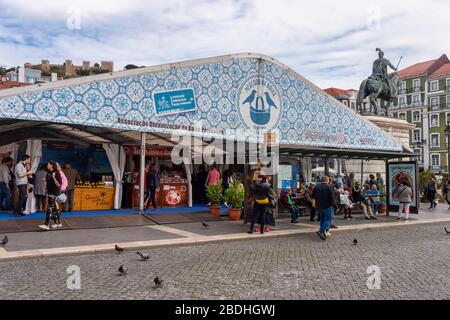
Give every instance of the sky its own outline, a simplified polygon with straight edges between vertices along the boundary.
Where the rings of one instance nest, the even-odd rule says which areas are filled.
[[[0,64],[10,67],[22,65],[26,62],[37,63],[44,59],[56,64],[70,58],[76,65],[85,60],[90,60],[92,64],[101,60],[113,60],[115,70],[122,70],[126,64],[145,66],[244,52],[256,52],[274,57],[320,87],[358,88],[361,81],[371,73],[372,63],[377,57],[376,48],[381,48],[389,60],[396,66],[402,55],[400,69],[419,62],[438,58],[442,53],[450,54],[450,18],[450,1],[446,0],[390,0],[340,1],[310,0],[147,0],[77,0],[0,0]]]

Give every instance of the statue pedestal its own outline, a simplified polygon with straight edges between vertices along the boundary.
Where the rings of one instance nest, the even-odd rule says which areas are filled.
[[[407,149],[409,149],[410,133],[415,127],[415,125],[411,124],[404,120],[391,118],[382,116],[369,115],[367,116],[362,116],[389,134]],[[364,161],[363,179],[365,181],[370,173],[375,174],[378,172],[382,174],[382,176],[385,180],[385,161]],[[345,167],[349,173],[355,173],[354,181],[361,181],[361,160],[345,160]]]
[[[384,131],[388,133],[397,140],[401,143],[401,145],[410,150],[409,144],[410,138],[410,133],[416,126],[413,124],[411,124],[404,120],[391,118],[387,117],[370,115],[371,116],[364,116],[364,118],[368,120],[377,126]]]

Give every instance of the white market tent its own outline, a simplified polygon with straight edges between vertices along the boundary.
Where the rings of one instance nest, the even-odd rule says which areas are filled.
[[[46,138],[67,139],[104,145],[116,178],[116,204],[120,203],[120,199],[124,162],[121,158],[124,144],[137,144],[143,146],[171,146],[177,144],[169,138],[173,135],[188,135],[201,139],[207,135],[232,140],[248,140],[252,138],[252,130],[259,132],[275,132],[280,154],[305,158],[316,156],[325,157],[341,157],[365,159],[393,159],[413,156],[392,137],[327,94],[293,70],[271,57],[253,53],[243,53],[136,69],[10,89],[0,91],[0,148],[26,140],[37,149],[39,144],[32,142]],[[195,96],[196,110],[157,116],[154,93],[168,93],[185,89],[192,90]],[[141,198],[143,194],[143,174],[141,174]],[[141,161],[141,173],[145,170]],[[192,130],[198,127],[203,130]],[[206,134],[210,129],[214,132]],[[205,146],[209,143],[201,142]]]

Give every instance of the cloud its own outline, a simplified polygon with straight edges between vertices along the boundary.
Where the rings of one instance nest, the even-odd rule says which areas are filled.
[[[68,58],[79,64],[83,60],[114,60],[116,69],[122,69],[125,64],[151,65],[239,52],[259,52],[275,57],[321,87],[335,86],[345,88],[358,87],[360,82],[371,73],[372,62],[376,57],[375,47],[381,47],[393,64],[397,64],[400,55],[404,57],[401,67],[425,60],[437,58],[450,47],[450,39],[443,36],[443,31],[450,28],[450,3],[441,0],[427,1],[391,1],[383,0],[362,2],[345,0],[335,1],[316,0],[312,1],[286,0],[273,1],[251,0],[184,0],[148,1],[138,0],[116,1],[69,1],[65,0],[51,1],[0,0],[0,64],[21,65],[25,62],[39,62],[42,58],[59,63]],[[68,29],[66,22],[72,12],[71,8],[79,8],[81,29]]]

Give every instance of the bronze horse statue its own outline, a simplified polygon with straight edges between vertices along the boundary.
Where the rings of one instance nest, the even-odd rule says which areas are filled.
[[[372,76],[362,82],[358,94],[356,103],[359,108],[359,112],[362,114],[366,113],[366,108],[364,103],[363,105],[363,100],[368,97],[370,102],[370,111],[374,110],[374,114],[378,114],[377,98],[387,102],[387,103],[384,107],[386,117],[388,114],[388,110],[398,94],[400,85],[400,80],[399,76],[395,72],[389,76],[389,80],[388,80],[390,88],[388,87],[388,83],[384,82],[380,77]]]

